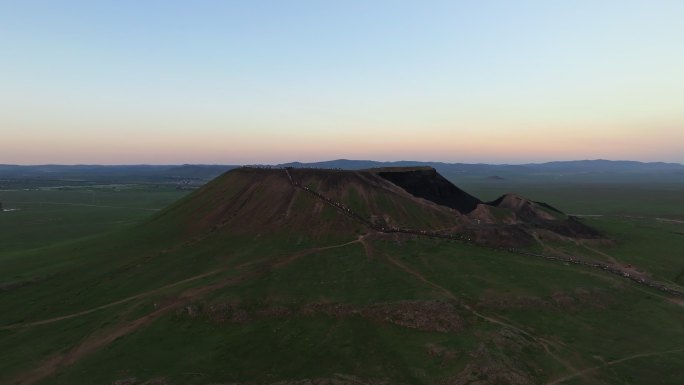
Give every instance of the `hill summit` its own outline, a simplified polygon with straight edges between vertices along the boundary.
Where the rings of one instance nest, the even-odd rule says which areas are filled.
[[[171,221],[188,233],[227,232],[234,234],[276,234],[305,235],[320,238],[363,232],[366,227],[381,232],[411,233],[455,238],[493,246],[525,245],[533,243],[537,233],[555,234],[559,237],[592,238],[600,237],[599,233],[547,204],[530,200],[515,194],[507,194],[492,202],[484,202],[459,188],[443,177],[432,167],[395,167],[359,170],[277,168],[244,167],[229,171],[159,215],[156,220]]]

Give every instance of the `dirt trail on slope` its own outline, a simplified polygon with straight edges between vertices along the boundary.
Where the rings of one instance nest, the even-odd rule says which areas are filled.
[[[363,246],[365,255],[368,259],[372,259],[373,257],[373,249],[369,242],[368,243],[367,237],[371,235],[370,233],[364,235],[359,237],[359,240]]]
[[[585,373],[579,371],[575,368],[570,363],[553,353],[548,346],[556,343],[540,337],[535,336],[516,326],[501,320],[483,315],[466,304],[461,304],[461,306],[476,316],[489,322],[501,325],[515,330],[540,345],[548,355],[565,367],[577,373],[577,376],[583,376],[586,382],[596,382],[590,378],[584,377]],[[451,291],[429,280],[420,273],[403,264],[397,260],[391,257],[386,255],[387,260],[399,268],[419,279],[421,281],[439,290],[448,296],[449,298],[456,299],[456,297]],[[335,204],[331,201],[315,191],[308,189],[306,190],[339,210],[347,208]],[[368,224],[363,218],[354,212],[346,209],[353,218],[360,219],[363,223]],[[292,177],[287,169],[284,170],[291,184],[297,186],[301,187],[293,181]],[[548,245],[544,244],[535,233],[535,238],[545,249],[549,249]],[[365,242],[362,241],[367,257],[369,254],[368,249]],[[606,255],[610,260],[615,261],[611,256]],[[565,254],[562,250],[560,254]],[[553,252],[558,250],[551,249]],[[369,226],[373,229],[373,225]]]
[[[75,206],[82,207],[109,208],[124,209],[131,210],[154,211],[159,211],[162,209],[152,208],[147,208],[124,206],[101,205],[93,204],[78,203],[60,202],[45,202],[21,201],[16,202],[11,202],[18,204],[30,204],[53,205]]]
[[[585,374],[591,372],[598,370],[602,368],[639,358],[655,356],[660,356],[680,352],[684,352],[684,348],[678,349],[658,352],[643,353],[637,354],[620,359],[612,361],[607,362],[602,365],[597,366],[581,370],[576,371],[570,374],[547,383],[546,385],[556,385],[562,383],[566,381]]]
[[[259,265],[264,265],[264,264],[270,268],[283,266],[291,263],[302,257],[309,255],[313,253],[332,249],[345,247],[354,244],[363,242],[363,240],[368,234],[359,235],[357,239],[351,241],[336,245],[316,247],[303,250],[274,261],[267,259],[242,263],[236,266],[235,269],[242,269]]]
[[[445,288],[429,280],[423,275],[417,271],[407,266],[400,262],[396,259],[390,256],[385,255],[386,259],[391,263],[397,267],[412,275],[424,283],[434,288],[439,290],[451,299],[458,301],[458,299],[452,292]]]
[[[465,309],[477,317],[492,323],[500,325],[514,330],[540,345],[548,355],[565,367],[574,371],[578,371],[572,365],[552,352],[548,345],[554,342],[533,335],[526,331],[514,325],[492,317],[487,316],[477,311],[467,304],[462,304],[452,292],[444,287],[429,280],[419,272],[405,265],[391,256],[385,255],[388,261],[401,269],[417,278],[421,281],[439,290],[445,294],[450,298],[457,301]]]
[[[19,375],[8,383],[15,385],[30,385],[42,380],[55,373],[58,369],[73,364],[79,360],[118,339],[140,328],[150,324],[164,314],[198,298],[216,290],[240,283],[264,273],[262,270],[256,269],[244,273],[238,276],[205,286],[188,289],[173,300],[164,304],[153,312],[132,321],[112,327],[106,330],[96,332],[83,338],[76,346],[68,350],[54,355],[48,358],[28,373]],[[148,295],[158,291],[229,270],[223,270],[216,270],[147,292],[95,308],[65,316],[34,322],[33,325],[44,324],[83,315],[104,308],[109,307]],[[348,245],[362,242],[366,235],[360,235],[356,240],[336,245],[314,248],[284,257],[278,261],[273,262],[268,266],[279,267],[291,262],[297,258],[319,251],[343,247]],[[30,324],[24,324],[16,327],[32,326]]]
[[[26,375],[17,377],[11,384],[18,385],[26,385],[33,384],[55,373],[59,368],[73,364],[83,357],[88,355],[118,339],[144,326],[148,325],[168,311],[179,307],[186,303],[215,290],[240,282],[250,276],[245,276],[233,278],[206,286],[187,290],[174,300],[164,305],[155,311],[137,319],[102,331],[98,331],[86,337],[76,346],[68,351],[56,354],[43,362]]]
[[[205,278],[228,270],[223,270],[215,270],[195,276],[167,285],[160,287],[119,300],[110,303],[74,313],[42,320],[27,323],[4,326],[0,327],[0,330],[9,330],[41,325],[47,324],[81,316],[128,302],[146,297],[155,293],[177,286],[200,279]]]
[[[596,254],[600,255],[608,260],[608,265],[620,272],[620,274],[627,274],[638,279],[646,280],[650,279],[650,274],[640,270],[630,264],[627,264],[618,260],[612,256],[598,249],[594,248],[579,240],[568,238],[571,241],[576,245]],[[563,250],[554,247],[547,244],[539,237],[535,234],[536,241],[542,246],[544,250],[552,255],[558,255],[564,257],[574,258],[574,255]],[[580,254],[580,256],[584,257],[588,256],[585,254]]]
[[[336,245],[319,247],[314,248],[302,251],[291,255],[279,261],[276,261],[269,265],[272,267],[281,267],[285,265],[289,264],[300,258],[311,254],[317,252],[324,251],[332,249],[345,247],[354,244],[359,243],[363,244],[363,240],[368,234],[359,235],[357,239],[344,243]]]
[[[588,250],[602,256],[606,258],[612,263],[618,266],[620,265],[620,261],[619,261],[612,256],[602,251],[592,247],[586,244],[581,242],[575,241],[575,243],[579,246],[583,247]]]
[[[538,258],[543,258],[549,261],[558,261],[567,264],[581,265],[592,268],[625,278],[635,283],[675,296],[684,298],[684,292],[658,281],[649,280],[649,275],[631,268],[627,268],[623,266],[593,261],[588,261],[577,258],[573,255],[560,250],[554,249],[542,242],[538,234],[534,233],[533,238],[537,240],[544,249],[554,253],[550,255],[528,252],[508,247],[508,251],[519,255],[532,256]],[[312,189],[294,181],[287,167],[285,172],[290,182],[294,187],[302,189],[315,196],[324,203],[329,205],[372,230],[381,233],[410,234],[435,238],[464,241],[469,243],[473,243],[469,236],[459,235],[451,235],[439,233],[433,231],[390,227],[386,228],[372,222],[343,204],[333,200]],[[487,248],[500,251],[505,249],[480,245]],[[667,281],[672,284],[679,285],[674,282]],[[318,182],[319,187],[322,182]]]

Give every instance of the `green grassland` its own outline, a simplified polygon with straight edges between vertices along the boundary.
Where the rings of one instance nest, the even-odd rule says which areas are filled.
[[[468,192],[486,201],[493,200],[505,193],[514,192],[533,200],[545,202],[568,214],[609,215],[625,215],[684,219],[684,199],[681,194],[684,190],[684,181],[681,177],[672,179],[662,178],[654,180],[630,180],[621,179],[617,181],[605,180],[560,180],[555,176],[531,178],[524,178],[512,176],[508,179],[494,180],[481,176],[470,176],[463,175],[450,177],[451,181]]]
[[[286,380],[335,378],[353,383],[387,382],[400,384],[471,383],[529,384],[558,382],[565,384],[679,384],[684,373],[684,307],[659,293],[596,270],[502,252],[457,242],[409,236],[368,234],[350,225],[348,218],[325,206],[319,217],[355,231],[330,237],[284,233],[244,234],[216,231],[199,236],[197,228],[184,228],[179,217],[195,218],[238,189],[215,182],[206,188],[217,193],[198,198],[168,187],[136,186],[117,189],[82,188],[0,192],[4,207],[22,210],[0,213],[0,384],[110,384],[116,380],[134,377],[142,381],[161,377],[173,384],[201,384],[239,382],[266,384]],[[684,224],[659,220],[684,216],[683,187],[660,185],[629,190],[624,186],[511,182],[454,181],[465,190],[488,200],[511,190],[571,213],[605,215],[583,219],[606,234],[612,242],[588,247],[574,245],[571,250],[596,259],[610,257],[636,266],[665,282],[684,284]],[[294,194],[291,207],[305,213],[318,207],[311,195]],[[441,316],[429,313],[432,305],[452,315],[453,327],[439,329]],[[349,192],[352,205],[362,206],[360,194]],[[51,374],[30,380],[32,375],[52,368]],[[156,211],[186,196],[167,212]],[[255,189],[254,200],[266,193]]]
[[[615,242],[595,245],[590,249],[567,244],[560,247],[575,253],[579,253],[595,259],[604,259],[609,256],[626,264],[632,264],[643,269],[659,279],[680,284],[684,283],[684,182],[679,180],[607,181],[559,181],[557,177],[534,179],[512,178],[508,180],[491,180],[481,177],[465,177],[454,181],[470,192],[485,199],[493,199],[508,191],[515,191],[534,200],[548,203],[564,212],[580,215],[584,222],[604,233],[606,237]]]
[[[0,212],[0,253],[15,251],[22,251],[98,234],[128,226],[144,219],[187,194],[188,190],[179,190],[169,186],[157,185],[116,185],[104,187],[39,188],[6,190],[0,191],[0,201],[5,209],[16,209],[16,211]]]

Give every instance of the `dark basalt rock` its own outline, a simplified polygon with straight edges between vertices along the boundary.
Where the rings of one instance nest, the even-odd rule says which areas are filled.
[[[419,169],[400,171],[380,171],[376,174],[402,188],[414,196],[428,200],[443,206],[449,207],[455,209],[464,214],[471,213],[482,201],[458,188],[431,168],[421,168]]]

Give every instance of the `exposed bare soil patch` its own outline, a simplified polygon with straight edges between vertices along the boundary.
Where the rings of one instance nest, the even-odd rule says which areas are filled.
[[[238,382],[212,383],[206,385],[390,385],[390,381],[375,379],[363,379],[352,375],[336,374],[332,377],[322,378],[287,380],[264,384],[252,382]],[[163,379],[154,379],[143,381],[136,378],[127,378],[112,382],[110,385],[175,385]]]
[[[440,385],[487,385],[491,384],[524,385],[536,384],[539,369],[524,359],[523,350],[533,348],[528,340],[513,329],[504,328],[487,337],[476,349],[469,354],[470,359],[467,365],[457,374],[442,381]]]
[[[544,309],[551,310],[576,311],[580,309],[588,307],[596,309],[604,309],[615,301],[601,290],[580,288],[576,288],[573,292],[558,291],[546,297],[517,295],[512,295],[508,293],[497,293],[489,292],[484,294],[480,299],[476,306],[480,308],[501,309],[520,309],[539,310]]]
[[[408,301],[404,302],[385,303],[363,306],[348,304],[326,304],[318,303],[306,305],[294,309],[282,306],[274,306],[257,309],[250,309],[232,303],[196,304],[188,305],[177,310],[177,316],[193,318],[203,317],[215,322],[246,323],[261,319],[278,318],[307,317],[321,315],[338,318],[358,316],[377,322],[393,324],[402,327],[420,330],[446,333],[459,331],[463,329],[465,322],[457,310],[457,305],[446,301]]]

